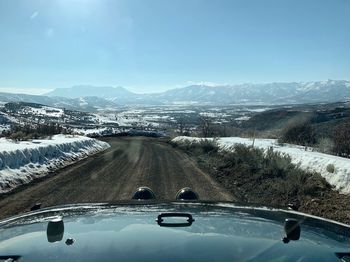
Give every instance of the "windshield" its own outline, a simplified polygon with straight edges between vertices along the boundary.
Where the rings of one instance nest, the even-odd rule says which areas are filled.
[[[0,219],[45,207],[64,204],[114,202],[145,196],[162,201],[186,198],[215,201],[224,201],[287,208],[350,224],[350,60],[350,2],[342,0],[310,1],[177,0],[171,1],[113,0],[0,0]]]

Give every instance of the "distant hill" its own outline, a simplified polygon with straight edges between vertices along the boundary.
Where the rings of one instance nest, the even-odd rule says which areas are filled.
[[[95,111],[100,108],[115,108],[122,105],[160,105],[183,104],[206,105],[233,105],[231,104],[264,105],[303,104],[306,103],[325,103],[350,100],[350,82],[343,80],[327,80],[328,81],[255,84],[227,85],[217,86],[193,85],[186,87],[174,89],[159,93],[147,94],[136,94],[121,87],[104,87],[80,85],[69,88],[59,88],[41,96],[20,94],[0,93],[0,102],[29,102],[64,108],[78,110],[91,111]]]
[[[350,100],[350,82],[343,80],[327,80],[329,81],[307,82],[275,83],[259,84],[224,85],[220,86],[193,85],[186,87],[174,89],[159,93],[147,94],[136,94],[121,87],[105,87],[83,86],[76,86],[69,88],[62,88],[56,89],[46,95],[51,96],[61,96],[73,98],[92,96],[100,97],[119,104],[175,104],[173,103],[222,105],[235,104],[296,104],[318,102],[328,102]]]
[[[41,104],[56,107],[69,109],[74,110],[95,111],[99,108],[115,108],[116,104],[112,101],[107,100],[99,97],[85,97],[77,98],[55,97],[42,96],[36,95],[18,94],[4,93],[0,93],[0,102],[24,102]]]
[[[110,100],[124,99],[128,99],[136,97],[137,95],[129,91],[122,87],[99,87],[87,85],[78,85],[68,88],[58,88],[44,95],[53,97],[54,96],[71,98],[90,97],[98,97]]]
[[[156,94],[160,101],[167,102],[186,102],[193,103],[228,104],[296,104],[318,102],[328,102],[350,100],[350,82],[342,80],[327,80],[329,81],[309,82],[305,83],[301,82],[283,83],[253,84],[214,86],[196,85],[170,90],[160,94]]]
[[[241,127],[258,131],[270,130],[276,130],[284,128],[289,123],[304,121],[309,121],[315,129],[319,139],[323,137],[332,137],[333,133],[334,127],[342,123],[350,122],[350,102],[338,102],[336,103],[308,104],[280,107],[254,114],[251,118],[241,123]]]

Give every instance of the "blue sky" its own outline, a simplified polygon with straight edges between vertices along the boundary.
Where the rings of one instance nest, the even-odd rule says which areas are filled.
[[[206,82],[227,84],[271,82],[308,81],[332,79],[341,79],[350,80],[350,0],[168,0],[21,0],[0,0],[0,90],[19,90],[26,92],[40,93],[47,89],[83,84],[117,86],[124,86],[136,92],[147,92],[158,91],[200,82]]]

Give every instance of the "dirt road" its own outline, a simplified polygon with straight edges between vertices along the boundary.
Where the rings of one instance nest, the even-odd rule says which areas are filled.
[[[111,146],[108,150],[90,157],[75,164],[65,168],[43,179],[36,181],[9,194],[0,196],[0,218],[28,211],[33,204],[40,202],[44,207],[53,205],[75,203],[98,202],[111,202],[119,200],[129,200],[134,190],[140,186],[150,186],[155,192],[158,199],[174,199],[175,194],[180,188],[188,186],[196,190],[202,200],[233,200],[232,196],[205,173],[197,167],[196,163],[184,153],[172,147],[160,139],[139,137],[131,138],[111,138],[105,139]]]

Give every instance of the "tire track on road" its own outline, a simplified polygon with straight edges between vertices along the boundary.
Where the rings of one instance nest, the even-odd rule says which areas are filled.
[[[79,162],[54,173],[45,178],[23,186],[14,192],[0,196],[0,219],[5,217],[27,211],[37,202],[41,202],[43,206],[49,206],[62,204],[96,202],[111,202],[130,199],[135,189],[140,186],[148,186],[152,188],[159,199],[173,200],[177,191],[183,187],[189,186],[196,190],[202,200],[234,200],[232,196],[207,174],[198,167],[194,160],[178,149],[174,148],[160,139],[140,137],[125,137],[121,138],[107,138],[103,139],[112,146],[105,151],[89,157]]]

